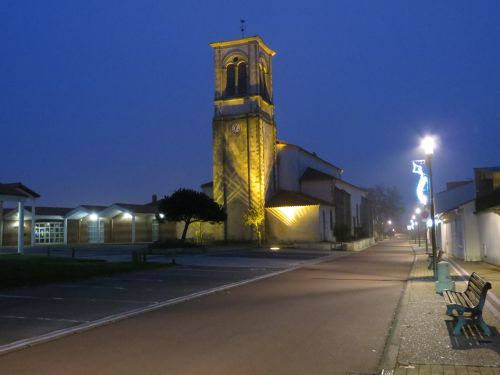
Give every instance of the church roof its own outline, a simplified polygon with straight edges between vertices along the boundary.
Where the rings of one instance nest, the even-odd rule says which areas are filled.
[[[288,191],[284,190],[280,190],[272,197],[266,205],[267,208],[287,206],[301,206],[322,205],[333,206],[333,203],[328,202],[324,200],[320,199],[298,192]]]
[[[320,171],[313,168],[308,167],[300,178],[300,181],[313,180],[330,180],[335,179],[335,177],[329,174]]]
[[[305,181],[322,181],[320,180],[327,181],[332,180],[337,181],[343,184],[345,184],[363,192],[367,192],[367,189],[357,186],[346,181],[335,177],[326,173],[317,170],[313,168],[308,167],[300,178],[300,182]]]
[[[277,140],[276,142],[278,145],[282,145],[294,147],[320,161],[334,168],[339,171],[340,175],[341,174],[345,171],[343,169],[321,158],[314,152],[309,151],[305,149],[300,146],[281,140]]]
[[[248,37],[242,38],[232,40],[216,42],[209,43],[212,48],[221,47],[225,47],[246,44],[250,42],[255,42],[269,55],[273,56],[277,53],[264,43],[263,39],[259,36],[252,36]]]

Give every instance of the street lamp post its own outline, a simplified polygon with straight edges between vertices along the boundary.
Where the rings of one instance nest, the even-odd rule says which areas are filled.
[[[430,212],[432,224],[431,228],[431,241],[432,253],[433,261],[432,259],[434,277],[436,278],[437,274],[437,255],[436,251],[437,247],[436,241],[435,220],[434,196],[433,189],[432,159],[434,152],[435,143],[433,137],[425,137],[422,142],[422,146],[425,152],[426,156],[426,164],[428,169],[429,179],[429,192]]]

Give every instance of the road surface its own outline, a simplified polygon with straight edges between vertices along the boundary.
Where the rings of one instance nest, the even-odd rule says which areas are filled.
[[[232,374],[322,374],[375,373],[383,352],[386,338],[413,261],[413,253],[408,245],[394,240],[384,242],[365,251],[303,268],[141,315],[112,324],[0,356],[0,374],[74,375],[81,374],[196,374],[211,375]]]

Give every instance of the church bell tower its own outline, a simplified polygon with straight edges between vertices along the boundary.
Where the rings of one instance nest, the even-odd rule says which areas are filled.
[[[227,213],[227,219],[224,229],[224,240],[252,240],[252,229],[244,224],[243,216],[251,206],[264,210],[266,200],[274,191],[274,168],[276,153],[276,129],[274,118],[272,75],[272,58],[276,53],[265,44],[259,36],[253,36],[235,40],[211,43],[214,53],[215,87],[213,129],[213,199],[224,207]]]

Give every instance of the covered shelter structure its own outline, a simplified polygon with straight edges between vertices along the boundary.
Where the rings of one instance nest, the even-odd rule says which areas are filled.
[[[14,202],[17,206],[17,224],[18,228],[17,232],[18,236],[17,243],[17,253],[24,254],[24,238],[25,234],[24,227],[24,219],[25,209],[24,207],[26,202],[31,202],[31,217],[32,221],[31,230],[31,243],[34,243],[35,233],[35,225],[34,225],[36,213],[35,202],[40,196],[40,195],[26,186],[19,182],[14,183],[0,183],[0,240],[2,242],[4,225],[3,212],[3,206],[4,202]],[[0,246],[3,244],[0,241]]]

